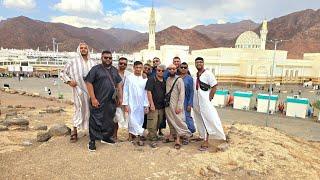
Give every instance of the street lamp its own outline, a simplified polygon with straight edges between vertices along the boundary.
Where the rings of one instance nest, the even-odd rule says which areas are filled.
[[[273,82],[274,74],[274,69],[276,54],[277,47],[278,43],[280,43],[288,40],[280,40],[276,39],[274,40],[269,40],[268,42],[274,43],[274,51],[272,65],[271,69],[271,73],[269,87],[269,94],[268,101],[267,112],[269,116],[271,113],[270,109],[270,105],[272,93]],[[268,122],[266,119],[266,126],[268,126]]]

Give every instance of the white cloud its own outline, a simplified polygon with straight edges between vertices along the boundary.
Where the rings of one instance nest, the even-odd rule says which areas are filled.
[[[99,15],[103,14],[103,5],[101,1],[102,0],[61,0],[60,2],[54,5],[54,9],[70,14],[79,14],[86,15],[86,13],[92,14]]]
[[[0,21],[4,20],[6,19],[2,16],[0,16]]]
[[[140,3],[136,2],[138,1],[132,0],[121,0],[120,2],[125,5],[128,6],[141,6]]]
[[[36,3],[35,0],[3,0],[2,3],[4,7],[8,8],[21,9],[28,10],[32,9],[36,7]]]
[[[226,21],[223,19],[218,19],[217,24],[226,24]]]
[[[98,28],[102,28],[107,29],[112,27],[112,23],[108,23],[107,24],[108,20],[94,19],[84,18],[76,16],[56,16],[58,17],[53,17],[51,18],[51,22],[59,23],[63,23],[71,25],[77,27],[85,27]]]
[[[157,26],[157,30],[163,30],[163,29],[173,25],[183,28],[191,28],[197,25],[207,23],[212,23],[216,22],[222,24],[227,21],[231,22],[249,19],[259,22],[266,18],[270,19],[296,11],[314,7],[320,7],[320,0],[309,0],[307,4],[302,2],[288,3],[292,0],[285,0],[281,1],[275,0],[204,0],[200,1],[188,0],[175,0],[174,3],[170,0],[161,0],[155,6]],[[84,5],[85,0],[79,0],[78,5],[73,5],[70,0],[60,0],[62,1],[54,6],[61,11],[70,13],[66,16],[53,17],[52,21],[57,22],[61,22],[77,26],[78,27],[99,27],[104,28],[111,27],[117,27],[133,29],[142,32],[148,32],[148,21],[151,8],[149,7],[144,7],[135,0],[121,0],[120,3],[124,6],[112,12],[110,11],[103,13],[101,1],[93,0],[89,3],[93,7],[93,3],[95,8],[89,8]],[[96,13],[98,12],[100,16],[88,16],[84,13],[79,15],[81,11]],[[78,12],[77,17],[73,16],[75,12]]]

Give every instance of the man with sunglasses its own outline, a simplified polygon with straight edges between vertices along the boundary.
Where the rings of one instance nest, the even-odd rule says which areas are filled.
[[[154,142],[158,140],[157,132],[161,123],[165,120],[165,109],[164,111],[165,106],[164,97],[165,99],[166,88],[165,79],[164,81],[163,75],[166,69],[165,65],[159,65],[158,64],[157,69],[156,77],[150,77],[147,82],[145,89],[147,90],[149,105],[150,103],[150,110],[147,116],[147,128],[149,133],[148,135],[148,139],[153,142],[149,145],[153,148],[156,148],[157,146],[156,142]]]
[[[114,120],[115,124],[115,128],[113,138],[115,140],[117,140],[117,134],[119,126],[119,122],[121,127],[127,128],[128,125],[126,124],[128,123],[125,118],[124,109],[125,108],[121,105],[123,104],[119,104],[117,108],[116,113]],[[123,86],[125,82],[127,77],[131,74],[132,74],[130,71],[126,70],[128,61],[127,58],[123,57],[120,57],[118,61],[118,72],[123,81],[121,81],[122,91],[119,93],[123,94]]]
[[[153,58],[153,67],[150,77],[156,77],[157,69],[157,65],[158,67],[161,63],[160,59],[158,57],[154,57],[156,58]],[[162,131],[162,129],[166,129],[166,120],[165,120],[160,123],[158,132],[159,136],[163,136],[164,135]],[[163,77],[165,81],[169,76],[169,74],[168,70],[165,70],[163,74]]]
[[[227,140],[218,114],[214,106],[210,102],[213,98],[216,91],[217,81],[211,71],[206,71],[204,67],[204,59],[201,57],[197,57],[195,60],[195,65],[198,71],[196,77],[194,77],[194,90],[195,88],[194,97],[193,107],[194,113],[194,117],[200,137],[204,139],[204,141],[199,149],[201,151],[207,151],[209,144],[209,134],[211,138],[218,139]]]
[[[194,122],[191,116],[191,109],[193,106],[193,98],[194,94],[193,83],[193,79],[188,73],[188,64],[185,62],[183,62],[179,67],[180,74],[180,78],[182,78],[184,82],[185,88],[185,98],[184,103],[185,117],[188,128],[192,134],[193,133],[196,131],[194,124]],[[186,141],[185,143],[187,143]]]
[[[90,97],[91,103],[89,125],[89,130],[90,140],[88,146],[90,152],[96,150],[95,141],[97,140],[101,140],[101,143],[114,144],[115,142],[112,138],[114,133],[114,129],[115,125],[114,120],[116,110],[116,106],[122,104],[122,87],[120,82],[122,81],[117,69],[112,66],[112,53],[109,51],[103,51],[101,56],[102,64],[97,65],[92,68],[85,79]]]
[[[144,79],[149,78],[151,76],[152,70],[152,66],[150,64],[146,63],[145,65],[144,63],[143,70],[143,74],[142,75]]]

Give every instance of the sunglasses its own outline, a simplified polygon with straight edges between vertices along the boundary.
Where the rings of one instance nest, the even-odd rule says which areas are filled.
[[[119,63],[119,65],[122,65],[126,66],[128,64],[126,63]]]
[[[156,71],[161,72],[165,72],[165,70],[161,70],[159,69]]]
[[[188,67],[179,67],[182,69],[188,69]]]
[[[159,60],[154,60],[153,63],[159,62]]]
[[[107,56],[103,57],[103,59],[108,60],[108,59],[112,60],[112,57],[105,57]]]

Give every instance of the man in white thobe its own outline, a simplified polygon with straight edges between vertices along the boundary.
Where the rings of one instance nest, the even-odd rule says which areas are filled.
[[[113,138],[115,140],[117,140],[117,134],[119,126],[122,128],[126,128],[128,127],[128,123],[126,118],[125,117],[124,106],[123,108],[122,104],[116,108],[116,114],[114,120],[115,124],[115,128]],[[120,57],[118,63],[118,73],[121,77],[122,79],[122,83],[121,81],[122,90],[127,77],[132,74],[130,71],[126,70],[128,63],[128,62],[127,58],[124,57]],[[121,93],[123,98],[123,91],[119,93]]]
[[[142,77],[142,73],[143,65],[141,61],[136,61],[133,66],[134,74],[129,75],[126,79],[124,84],[123,95],[123,104],[125,107],[125,112],[129,113],[128,121],[129,139],[130,142],[134,137],[138,136],[137,144],[142,147],[144,144],[141,138],[143,135],[144,130],[142,126],[144,121],[144,113],[148,113],[149,107],[148,109],[149,104],[147,96],[147,92],[145,88],[147,80]]]
[[[210,102],[213,98],[216,90],[217,82],[214,75],[209,71],[204,70],[204,60],[201,56],[195,59],[195,64],[198,71],[196,77],[194,77],[194,89],[195,87],[193,105],[194,113],[194,117],[197,127],[199,133],[201,138],[204,138],[204,141],[199,150],[204,151],[208,150],[209,142],[208,144],[209,136],[214,139],[218,139],[227,140],[218,114],[214,106]]]
[[[80,43],[77,49],[78,54],[76,58],[68,62],[64,67],[60,74],[61,79],[72,88],[74,105],[73,125],[74,127],[70,139],[71,142],[77,142],[77,129],[81,130],[88,129],[90,112],[89,109],[89,97],[86,85],[84,81],[84,77],[86,77],[91,68],[96,64],[90,57],[88,45],[85,43]]]

